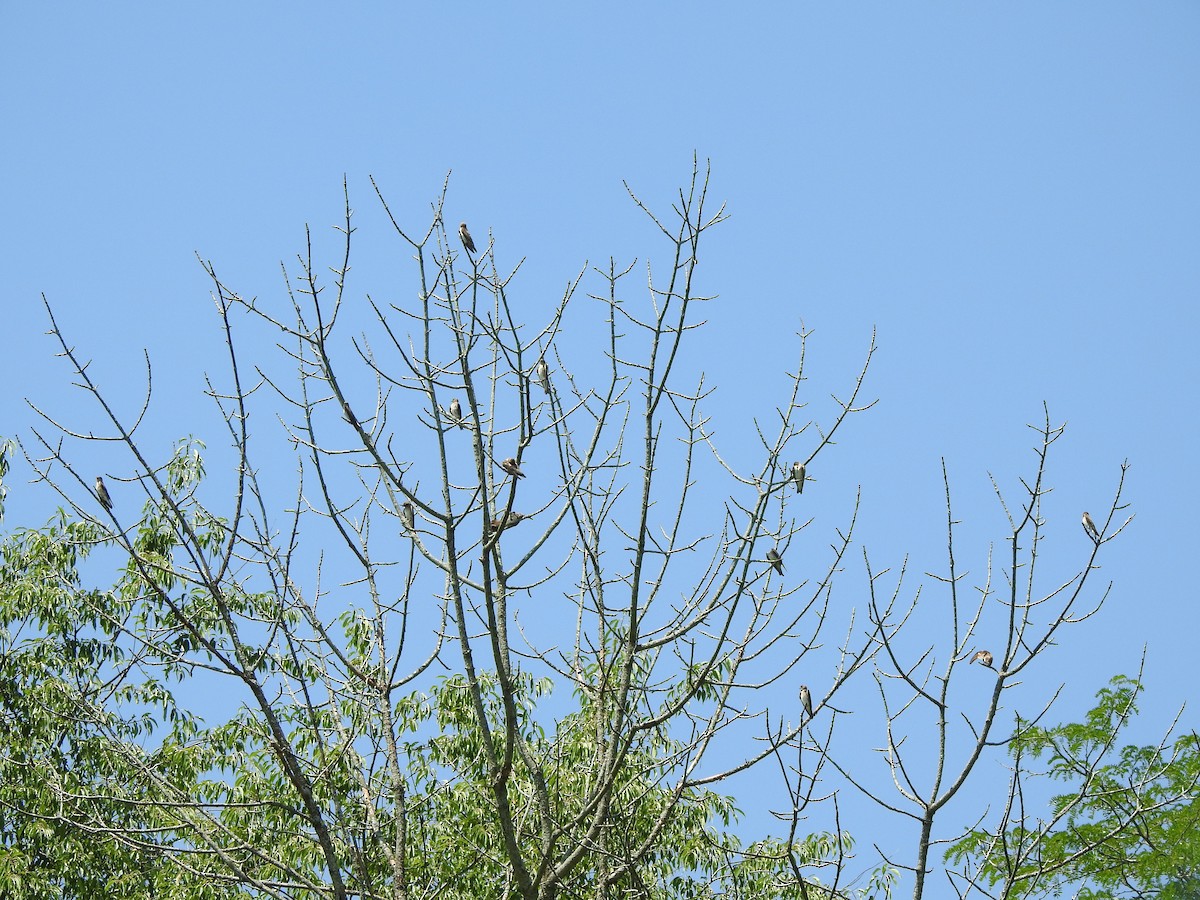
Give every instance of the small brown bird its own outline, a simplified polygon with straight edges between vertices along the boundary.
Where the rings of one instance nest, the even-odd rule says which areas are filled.
[[[409,531],[414,530],[415,526],[415,515],[414,508],[411,502],[407,501],[403,503],[401,510],[401,518],[404,525]]]
[[[514,511],[510,513],[502,523],[500,516],[490,521],[490,526],[493,531],[497,531],[516,526],[526,517],[522,514]]]
[[[798,495],[803,492],[806,475],[806,466],[801,462],[795,462],[792,467],[792,476],[797,488]]]
[[[784,572],[784,568],[781,557],[777,550],[774,548],[770,548],[766,554],[766,560],[782,575]]]
[[[986,650],[980,650],[975,653],[970,661],[970,665],[978,661],[985,667],[992,667],[993,657],[992,653]]]
[[[95,482],[95,490],[99,501],[102,507],[107,511],[111,511],[113,504],[111,497],[103,481],[102,477],[97,476]]]
[[[1089,513],[1085,511],[1082,515],[1082,524],[1089,537],[1098,542],[1100,537],[1100,534],[1096,526]]]
[[[448,416],[452,424],[462,427],[463,421],[462,410],[461,405],[458,399],[454,398],[451,402],[448,409]]]
[[[471,254],[476,253],[476,247],[465,222],[459,224],[459,235],[464,248]]]
[[[549,369],[548,365],[544,358],[538,361],[535,371],[538,379],[546,394],[550,394]]]
[[[505,472],[517,478],[524,478],[525,475],[519,466],[515,458],[507,458],[501,461],[500,466]]]
[[[806,685],[801,685],[799,689],[799,698],[805,713],[811,719],[813,712],[811,696],[809,689]]]

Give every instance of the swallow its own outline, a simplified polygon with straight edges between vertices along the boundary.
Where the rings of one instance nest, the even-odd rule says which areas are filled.
[[[804,712],[810,718],[812,718],[813,710],[811,700],[811,695],[809,689],[806,685],[801,685],[799,689],[799,696]]]
[[[493,531],[498,531],[518,525],[525,517],[524,515],[514,511],[509,513],[503,522],[500,517],[491,520],[490,526]]]
[[[973,656],[969,664],[973,664],[978,661],[985,667],[992,667],[993,659],[993,654],[986,650],[978,650]]]
[[[448,414],[452,424],[462,427],[463,419],[461,405],[458,399],[454,398],[449,405]]]
[[[473,254],[476,252],[476,247],[465,222],[461,222],[458,229],[461,242],[468,253]]]
[[[111,497],[103,481],[102,477],[97,476],[95,482],[95,490],[99,501],[102,507],[107,511],[111,511],[113,506]]]
[[[1100,534],[1096,526],[1089,513],[1085,511],[1082,515],[1082,524],[1086,532],[1094,541],[1099,542]]]
[[[777,550],[771,547],[766,554],[766,560],[782,575],[784,572],[784,568],[781,557]]]
[[[407,501],[403,503],[401,510],[401,517],[403,525],[410,531],[415,529],[415,517],[414,508],[411,502]]]
[[[803,492],[806,475],[806,466],[801,462],[795,462],[792,467],[792,476],[797,488],[798,495]]]
[[[544,358],[538,361],[536,368],[536,375],[546,394],[550,394],[549,369],[548,365]]]
[[[524,478],[525,475],[519,466],[515,458],[507,458],[500,462],[500,467],[507,473],[517,478]]]

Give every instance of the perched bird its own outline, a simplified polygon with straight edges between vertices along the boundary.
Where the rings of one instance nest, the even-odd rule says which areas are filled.
[[[459,235],[465,249],[473,255],[476,251],[476,247],[465,222],[459,224]]]
[[[506,458],[500,462],[501,468],[507,473],[517,478],[524,478],[525,475],[519,466],[515,458]]]
[[[978,661],[985,667],[992,667],[993,659],[993,654],[986,650],[978,650],[973,656],[969,664],[973,664]]]
[[[1099,540],[1100,534],[1096,526],[1089,513],[1085,511],[1082,515],[1082,525],[1090,537],[1097,541]]]
[[[403,503],[401,510],[401,518],[404,525],[409,531],[414,530],[415,526],[415,517],[414,508],[411,502],[407,501]]]
[[[780,574],[784,574],[784,568],[781,556],[775,548],[770,548],[766,554],[766,559]]]
[[[98,499],[102,507],[107,511],[111,511],[113,504],[111,497],[103,481],[102,477],[97,476],[95,482],[95,488]]]
[[[798,494],[803,492],[806,475],[806,466],[801,462],[795,462],[792,467],[792,476],[797,488]]]
[[[461,405],[458,399],[454,397],[449,406],[448,413],[451,423],[460,427],[462,426],[463,418]]]
[[[491,520],[490,526],[493,531],[497,531],[516,526],[526,517],[522,514],[514,511],[507,515],[503,522],[500,517]]]
[[[535,371],[538,379],[545,392],[549,394],[550,390],[549,373],[549,368],[547,363],[544,358],[538,361]]]
[[[799,689],[799,698],[806,715],[811,718],[813,714],[810,690],[806,685],[801,685]]]

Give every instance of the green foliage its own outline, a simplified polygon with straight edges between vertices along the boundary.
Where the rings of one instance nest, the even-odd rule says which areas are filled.
[[[305,771],[356,893],[366,897],[388,895],[401,871],[408,886],[445,897],[512,896],[516,891],[498,828],[484,736],[472,707],[476,693],[465,675],[446,676],[430,690],[392,698],[385,709],[367,682],[346,681],[346,697],[319,704],[280,694],[272,704],[291,750],[281,755],[270,724],[257,709],[243,705],[225,722],[207,726],[179,704],[173,691],[217,651],[253,655],[247,644],[235,642],[210,593],[197,583],[197,562],[176,559],[184,527],[216,541],[220,524],[197,515],[180,519],[181,504],[148,506],[132,537],[136,551],[111,590],[88,589],[79,570],[115,540],[99,523],[58,517],[41,530],[17,530],[0,546],[0,883],[9,895],[27,898],[221,898],[256,895],[253,885],[276,885],[288,897],[325,894],[325,862],[284,759]],[[525,805],[514,811],[523,855],[537,864],[579,847],[583,852],[561,885],[565,896],[682,898],[803,896],[788,863],[789,852],[805,866],[836,851],[832,837],[816,835],[793,848],[769,839],[743,848],[729,831],[739,814],[731,798],[709,790],[674,788],[684,745],[653,728],[624,745],[605,744],[596,718],[606,714],[584,699],[547,732],[537,711],[553,695],[550,681],[518,674],[511,691],[524,744],[540,759],[539,776],[517,754],[507,797]],[[367,618],[352,609],[343,616],[348,667],[369,675],[373,642]],[[241,614],[271,621],[285,614],[275,594],[245,593],[229,586],[222,600]],[[312,680],[317,663],[260,651],[252,665],[262,674]],[[498,679],[484,672],[476,684],[494,736],[504,734],[505,704]],[[549,838],[538,828],[534,777],[548,777],[557,829]],[[595,807],[592,786],[614,759],[620,768],[604,811]],[[396,738],[404,764],[399,783],[384,763],[387,741]],[[195,488],[186,480],[171,481],[181,495]]]
[[[946,856],[957,863],[969,862],[987,884],[1007,883],[1018,897],[1053,895],[1068,885],[1080,885],[1078,897],[1095,899],[1140,896],[1185,897],[1194,895],[1200,882],[1200,739],[1194,732],[1180,737],[1171,745],[1116,747],[1117,737],[1135,714],[1140,682],[1119,675],[1097,694],[1097,704],[1081,722],[1046,727],[1020,722],[1010,748],[1018,776],[1025,775],[1030,760],[1044,760],[1046,778],[1072,786],[1069,792],[1054,795],[1045,818],[1012,811],[1004,830],[975,830],[953,846]]]
[[[149,764],[141,744],[168,722],[171,739],[181,745],[194,731],[194,719],[176,707],[170,693],[153,677],[132,681],[121,675],[135,663],[114,639],[123,606],[116,593],[83,590],[78,567],[106,538],[92,522],[69,522],[62,515],[42,530],[22,530],[8,537],[0,550],[0,883],[14,896],[36,898],[188,896],[161,889],[176,873],[163,855],[152,851],[155,843],[166,845],[180,835],[167,818],[159,815],[154,806],[165,799],[158,779],[186,785],[196,766],[184,753]],[[137,836],[146,834],[149,844],[140,844]]]
[[[915,797],[900,717],[926,701],[935,707],[940,748],[947,751],[949,705],[916,685],[894,642],[910,616],[897,589],[877,595],[872,573],[867,629],[851,607],[845,637],[829,642],[833,588],[852,540],[859,502],[822,562],[807,552],[801,578],[768,565],[815,521],[791,474],[815,463],[845,421],[875,405],[860,394],[876,345],[873,336],[861,371],[820,422],[809,413],[804,328],[788,399],[755,428],[758,447],[738,465],[720,455],[708,422],[706,374],[687,386],[685,337],[698,328],[700,237],[727,217],[708,203],[708,174],[698,159],[665,220],[629,192],[669,244],[666,269],[651,265],[645,306],[629,300],[634,265],[597,268],[599,314],[586,329],[588,353],[559,340],[585,292],[582,272],[534,325],[491,249],[458,257],[438,200],[423,237],[403,226],[379,195],[420,286],[414,305],[349,301],[352,209],[346,188],[344,246],[328,286],[312,246],[284,271],[283,314],[229,289],[206,262],[228,349],[229,384],[208,383],[235,453],[226,498],[206,508],[202,443],[182,439],[164,463],[143,441],[145,409],[126,423],[46,307],[62,355],[107,422],[102,432],[56,424],[31,465],[40,480],[77,499],[81,516],[7,539],[0,583],[0,676],[6,731],[0,738],[0,841],[7,887],[29,896],[376,898],[781,898],[891,896],[900,867],[857,860],[842,828],[835,780],[920,825],[914,859],[904,861],[921,895],[937,814],[964,783],[987,746],[999,696],[964,717],[975,746],[958,776],[937,753],[931,798]],[[836,693],[872,665],[880,677],[918,695],[895,704],[884,690],[888,764],[905,801],[895,807],[835,758]],[[770,803],[789,835],[744,844],[732,834],[740,810],[717,787],[755,771],[784,782]],[[1004,659],[1016,674],[1071,617],[1077,590],[1036,638],[1027,628],[1044,602],[1010,597],[1009,644],[1029,657]],[[1010,537],[1038,522],[1046,450],[1061,434],[1047,412],[1024,518]],[[109,491],[80,473],[95,441],[124,450]],[[241,316],[272,333],[288,374],[235,336]],[[821,725],[786,699],[800,672],[819,679]],[[546,463],[552,490],[523,475],[504,455]],[[966,619],[954,594],[952,632],[969,640],[980,618]],[[376,324],[359,336],[334,335],[334,322],[365,317]],[[830,832],[798,833],[832,806]],[[295,466],[295,487],[281,488],[278,468]],[[265,438],[278,420],[289,445]],[[966,648],[954,646],[944,686]]]

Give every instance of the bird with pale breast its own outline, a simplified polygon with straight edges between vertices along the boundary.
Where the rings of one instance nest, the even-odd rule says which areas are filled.
[[[792,476],[797,488],[798,495],[803,492],[806,475],[806,466],[801,462],[795,462],[792,467]]]
[[[97,476],[95,480],[95,489],[97,497],[103,508],[107,511],[111,511],[113,506],[111,497],[101,476]]]
[[[476,247],[467,226],[466,222],[461,222],[458,229],[461,242],[468,253],[473,254],[476,252]]]

